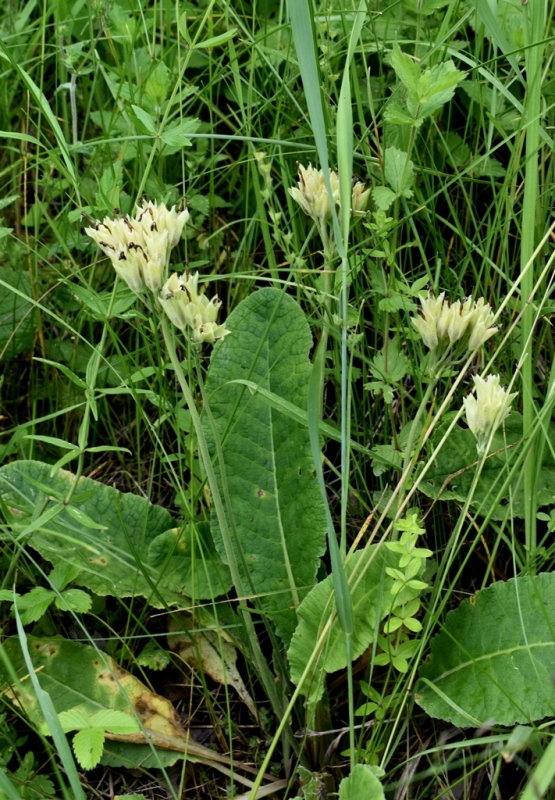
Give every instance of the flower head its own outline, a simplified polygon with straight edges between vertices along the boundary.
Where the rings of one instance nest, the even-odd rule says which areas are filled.
[[[198,292],[199,273],[191,274],[187,272],[180,277],[174,272],[169,278],[160,291],[159,302],[172,323],[182,330],[192,329],[194,342],[213,342],[224,337],[231,332],[225,328],[225,323],[217,325],[216,320],[222,302],[215,296],[211,299]]]
[[[299,163],[298,168],[299,181],[296,187],[289,188],[289,195],[300,205],[304,212],[316,222],[324,222],[332,218],[332,206],[322,170],[315,169],[310,163],[307,169]],[[339,203],[339,178],[336,172],[330,171],[330,181],[334,205]]]
[[[323,171],[315,169],[310,163],[307,169],[299,163],[298,168],[299,179],[296,187],[289,188],[289,194],[301,207],[305,213],[313,219],[320,228],[320,232],[324,241],[322,228],[332,217],[334,206],[340,214],[341,208],[339,176],[336,171],[329,171],[329,177],[331,192],[330,198]],[[365,185],[357,180],[353,185],[351,199],[351,209],[354,217],[362,216],[366,212],[370,198],[370,189],[365,189]]]
[[[110,259],[117,273],[130,287],[134,292],[139,293],[146,287],[153,292],[158,292],[166,276],[170,250],[178,243],[189,215],[187,210],[176,211],[174,206],[170,210],[163,204],[158,205],[149,201],[144,201],[133,218],[126,215],[112,219],[106,216],[102,222],[94,222],[94,227],[85,228],[85,232],[93,239]]]
[[[474,302],[471,296],[464,301],[456,301],[450,304],[445,299],[445,294],[441,293],[437,298],[431,292],[426,296],[419,296],[422,314],[411,319],[412,323],[421,336],[425,345],[439,358],[449,350],[455,355],[460,355],[466,350],[475,350],[491,337],[498,329],[492,326],[494,315],[489,305],[481,298]]]
[[[517,397],[518,393],[509,393],[500,386],[500,377],[496,375],[490,375],[485,379],[477,375],[474,379],[476,394],[465,397],[463,401],[468,426],[477,440],[477,450],[479,457],[485,454],[490,438],[509,413],[512,401]]]
[[[162,235],[167,231],[167,244],[169,248],[175,247],[180,241],[185,223],[189,220],[189,213],[187,209],[176,210],[174,205],[170,210],[163,203],[159,205],[150,201],[143,201],[142,205],[137,210],[137,223],[142,227],[144,232],[147,237],[155,233]]]

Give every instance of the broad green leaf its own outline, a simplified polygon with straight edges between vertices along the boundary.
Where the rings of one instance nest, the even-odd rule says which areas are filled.
[[[5,285],[0,285],[0,360],[5,361],[32,347],[36,325],[36,313],[31,303],[20,295],[31,297],[31,288],[28,274],[21,269],[17,270],[3,265],[0,269],[0,279]],[[11,286],[22,294],[10,291]]]
[[[123,493],[88,478],[81,478],[69,506],[49,506],[58,512],[56,517],[30,527],[34,513],[43,506],[46,496],[63,498],[69,494],[74,478],[71,473],[60,470],[51,478],[49,465],[31,461],[16,461],[0,467],[0,496],[8,508],[9,520],[15,535],[33,529],[26,543],[55,565],[66,563],[78,568],[74,581],[100,595],[131,596],[145,596],[153,606],[162,607],[166,604],[182,604],[185,597],[208,598],[225,592],[231,587],[228,571],[215,552],[199,549],[193,558],[185,552],[185,543],[194,534],[186,534],[180,539],[170,530],[173,520],[166,510],[130,493]]]
[[[471,431],[456,427],[450,435],[448,445],[442,448],[418,489],[429,497],[462,502],[466,500],[474,479],[477,459],[475,439]],[[513,411],[494,436],[489,456],[485,463],[472,499],[473,507],[484,516],[490,512],[492,504],[501,490],[511,467],[519,454],[519,447],[513,446],[522,440],[522,416]],[[519,470],[512,482],[511,490],[506,489],[493,514],[494,519],[504,519],[509,511],[515,517],[524,518],[524,498],[522,481]],[[555,495],[555,461],[546,446],[538,478],[536,500],[538,508],[552,503]],[[550,424],[549,437],[555,436],[555,426]]]
[[[140,768],[145,769],[162,768],[172,766],[183,757],[184,753],[167,750],[159,750],[153,751],[149,745],[134,744],[108,739],[105,744],[100,764],[111,767],[124,767],[128,769]]]
[[[206,383],[206,392],[223,451],[226,484],[242,556],[233,537],[234,556],[245,585],[260,595],[260,605],[272,617],[279,635],[288,642],[296,625],[295,607],[314,583],[319,560],[325,549],[325,512],[316,480],[308,433],[305,427],[271,407],[266,400],[238,385],[228,383],[240,377],[251,381],[305,410],[307,402],[307,388],[311,366],[308,357],[312,339],[303,312],[291,297],[275,289],[262,289],[244,300],[227,319],[227,326],[233,333],[215,347]],[[210,423],[205,415],[203,423],[220,485],[224,489]],[[214,516],[213,534],[221,556],[225,557],[223,542]]]
[[[79,568],[66,562],[59,562],[51,571],[48,576],[48,579],[54,588],[60,592],[64,590],[68,584],[72,582],[79,573]]]
[[[129,716],[130,725],[140,722],[154,746],[179,751],[170,753],[154,753],[146,742],[143,730],[127,734],[123,742],[106,742],[107,760],[132,767],[141,764],[154,767],[173,763],[185,753],[190,758],[213,764],[214,760],[230,764],[226,758],[191,740],[188,733],[181,725],[175,709],[169,701],[151,691],[139,680],[116,664],[113,659],[94,648],[58,637],[42,638],[28,636],[27,641],[33,669],[41,690],[47,693],[57,714],[77,707],[85,712],[88,721],[103,710],[115,710]],[[20,708],[40,726],[44,720],[29,673],[18,637],[14,636],[3,641],[4,652],[21,682],[17,687],[17,701]],[[3,660],[0,660],[0,690],[10,699],[15,699],[10,677]]]
[[[103,749],[105,737],[105,731],[101,728],[85,728],[74,735],[72,744],[76,759],[83,769],[92,769],[99,764]]]
[[[384,113],[385,118],[388,122],[401,125],[405,124],[419,126],[422,121],[414,119],[414,117],[401,108],[397,103],[390,102],[386,107]]]
[[[410,371],[411,364],[409,360],[400,347],[398,339],[394,338],[387,342],[387,348],[385,345],[378,355],[373,358],[370,368],[372,375],[378,380],[382,380],[389,383],[397,383],[403,379]]]
[[[396,449],[392,445],[387,444],[383,445],[376,445],[372,450],[372,468],[374,475],[378,476],[388,471],[393,468],[399,470],[401,469],[403,460],[403,453]]]
[[[384,167],[385,177],[394,192],[398,195],[402,195],[406,197],[411,197],[412,193],[411,188],[414,181],[414,167],[413,162],[409,159],[407,154],[395,147],[389,147],[385,150],[384,157]]]
[[[342,780],[339,786],[339,800],[384,800],[384,792],[383,787],[380,781],[376,776],[374,769],[370,766],[363,764],[357,764],[348,777]]]
[[[132,105],[133,110],[141,126],[146,133],[153,135],[157,134],[156,122],[154,117],[140,107],[136,105]]]
[[[418,83],[421,74],[420,67],[407,55],[400,50],[399,45],[395,42],[391,56],[391,63],[399,80],[403,83],[409,93],[414,99],[418,99]]]
[[[465,73],[457,70],[453,62],[449,60],[433,67],[425,72],[420,79],[419,92],[420,97],[418,103],[410,99],[407,105],[410,113],[414,114],[418,113],[418,117],[422,119],[432,114],[446,103],[451,100],[458,84],[466,77]]]
[[[417,702],[432,716],[447,720],[460,727],[479,727],[486,723],[510,726],[539,720],[554,713],[553,665],[555,661],[555,573],[544,573],[496,583],[473,596],[448,614],[440,634],[432,640],[430,658],[422,669],[416,695]]]
[[[215,549],[207,524],[201,523],[196,524],[188,523],[182,528],[173,528],[156,537],[151,543],[148,550],[148,564],[163,576],[164,584],[174,592],[196,599],[205,599],[223,594],[231,588],[231,584],[228,567],[224,564]]]
[[[397,557],[384,547],[369,546],[367,553],[358,550],[344,565],[348,579],[361,561],[357,574],[357,580],[364,565],[370,563],[355,589],[351,589],[354,623],[354,632],[352,638],[352,659],[358,658],[373,641],[379,621],[389,613],[393,599],[391,593],[392,579],[385,574],[385,566],[397,566]],[[288,652],[292,682],[298,684],[308,662],[313,654],[320,634],[334,610],[332,577],[328,577],[315,586],[298,609],[299,623],[294,633]],[[322,696],[325,674],[344,668],[347,662],[345,638],[335,619],[311,685],[304,685],[303,692],[313,703]]]
[[[387,187],[380,186],[372,188],[372,195],[374,202],[378,208],[387,211],[396,199],[397,194]]]
[[[124,767],[128,769],[140,768],[145,769],[162,768],[172,766],[183,757],[184,753],[167,750],[154,750],[148,745],[133,744],[109,739],[105,743],[104,750],[101,759],[101,764],[111,767]]]

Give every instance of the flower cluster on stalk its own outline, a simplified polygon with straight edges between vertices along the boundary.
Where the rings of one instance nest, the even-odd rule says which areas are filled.
[[[338,172],[330,171],[329,176],[332,196],[330,197],[326,184],[323,171],[315,169],[310,163],[308,168],[298,164],[298,181],[297,186],[289,188],[289,194],[301,207],[303,211],[319,225],[332,219],[333,204],[337,207],[339,213],[341,209]],[[367,210],[370,198],[370,189],[366,189],[363,183],[358,181],[353,184],[351,200],[351,208],[354,216],[359,216]]]
[[[448,351],[461,353],[476,350],[497,332],[498,328],[493,325],[494,315],[489,304],[481,297],[475,302],[471,296],[463,301],[458,300],[452,303],[447,301],[443,292],[436,298],[431,292],[426,296],[419,296],[422,314],[412,318],[413,325],[420,334],[425,345],[439,357]]]
[[[217,325],[216,320],[221,304],[216,295],[210,299],[198,291],[198,273],[192,276],[187,272],[181,276],[176,273],[168,274],[171,250],[180,242],[189,213],[186,209],[167,208],[165,204],[159,204],[144,200],[137,208],[135,216],[122,215],[93,222],[85,231],[109,258],[116,272],[137,295],[143,295],[146,289],[154,295],[155,303],[179,329],[191,331],[195,343],[212,342],[225,337],[229,333],[224,324]]]
[[[489,441],[497,429],[509,414],[512,401],[517,397],[518,393],[509,393],[500,384],[500,375],[490,375],[484,379],[477,375],[473,378],[477,396],[472,395],[466,396],[463,400],[467,423],[469,428],[476,438],[477,442],[477,451],[479,458],[486,453]]]

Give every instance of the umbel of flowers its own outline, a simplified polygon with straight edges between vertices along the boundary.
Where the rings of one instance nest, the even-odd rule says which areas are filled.
[[[229,333],[224,324],[217,325],[216,320],[221,304],[216,295],[210,300],[198,290],[198,273],[192,276],[186,273],[180,277],[176,272],[168,276],[170,253],[180,240],[189,215],[186,209],[168,208],[163,204],[145,201],[138,207],[134,217],[123,215],[94,222],[92,226],[84,230],[109,258],[116,272],[136,294],[143,295],[146,289],[154,295],[155,305],[162,309],[173,323],[182,330],[191,329],[193,341],[197,343],[214,342]]]
[[[340,201],[339,178],[338,173],[331,170],[329,174],[332,193],[331,199],[328,192],[322,170],[316,170],[310,163],[307,169],[299,163],[298,168],[299,179],[296,187],[289,188],[289,194],[301,207],[305,213],[315,221],[319,227],[332,219],[332,202],[340,212]],[[355,182],[352,189],[351,208],[354,216],[359,216],[366,211],[370,197],[370,189],[365,189],[363,182]]]
[[[463,399],[467,423],[469,428],[476,438],[477,442],[477,452],[479,457],[483,456],[487,450],[489,440],[510,412],[511,402],[516,398],[518,393],[508,393],[506,389],[500,386],[500,375],[491,375],[484,379],[477,375],[473,378],[477,396],[469,395]]]
[[[454,360],[467,352],[476,350],[497,332],[498,328],[493,326],[494,316],[490,306],[481,298],[475,301],[470,297],[463,301],[448,302],[445,298],[445,293],[441,293],[437,298],[431,292],[426,296],[419,296],[422,314],[410,319],[421,336],[424,343],[431,351],[430,368],[435,365],[447,354]]]
[[[198,343],[207,342],[213,343],[218,339],[224,338],[230,331],[226,329],[225,323],[217,325],[216,321],[221,302],[215,295],[210,301],[205,294],[199,294],[198,289],[199,273],[191,274],[187,272],[180,277],[174,272],[162,288],[159,300],[161,305],[171,322],[182,330],[192,329],[194,341]]]

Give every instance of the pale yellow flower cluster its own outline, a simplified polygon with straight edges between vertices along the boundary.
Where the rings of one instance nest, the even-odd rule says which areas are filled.
[[[138,208],[135,217],[123,215],[114,219],[107,217],[101,222],[95,222],[93,227],[85,228],[86,232],[110,259],[117,273],[135,293],[140,294],[147,288],[155,295],[155,301],[173,323],[182,330],[190,329],[195,343],[214,342],[230,333],[223,324],[217,325],[216,320],[221,303],[216,296],[209,300],[205,295],[198,292],[198,273],[192,276],[187,272],[180,277],[176,272],[167,277],[170,252],[179,242],[189,215],[187,210],[168,209],[165,205],[145,201]]]
[[[289,194],[301,207],[306,214],[319,224],[332,220],[332,202],[340,211],[340,202],[339,179],[338,172],[330,171],[330,182],[332,193],[331,199],[328,192],[322,170],[316,170],[310,163],[307,169],[299,163],[298,168],[299,179],[296,187],[289,188]],[[370,189],[366,189],[363,183],[357,182],[353,185],[351,202],[353,215],[358,216],[364,213],[367,209],[370,197]]]
[[[420,296],[422,315],[411,318],[413,325],[420,334],[425,345],[432,351],[438,349],[443,352],[450,348],[465,347],[472,352],[487,341],[498,329],[492,326],[494,315],[489,304],[482,298],[475,301],[470,297],[464,301],[457,301],[450,304],[445,300],[445,293],[441,293],[437,298],[431,293],[427,296]]]
[[[168,209],[165,205],[145,201],[138,207],[135,217],[123,216],[113,219],[108,217],[94,223],[94,227],[85,228],[85,232],[93,239],[110,259],[117,273],[138,295],[145,287],[153,292],[158,292],[166,278],[170,250],[178,244],[189,215],[187,210]]]
[[[205,294],[198,294],[198,272],[193,275],[187,272],[180,277],[174,272],[162,288],[159,301],[164,311],[172,323],[182,330],[191,329],[194,341],[198,343],[207,342],[213,343],[217,340],[223,338],[231,332],[225,328],[225,323],[217,325],[216,320],[222,302],[215,296],[209,300]]]
[[[480,458],[486,451],[490,437],[509,414],[512,401],[516,398],[518,393],[508,393],[506,389],[500,386],[500,375],[491,375],[484,379],[478,375],[473,377],[477,396],[469,395],[463,399],[467,423],[469,428],[477,439],[477,451]]]

